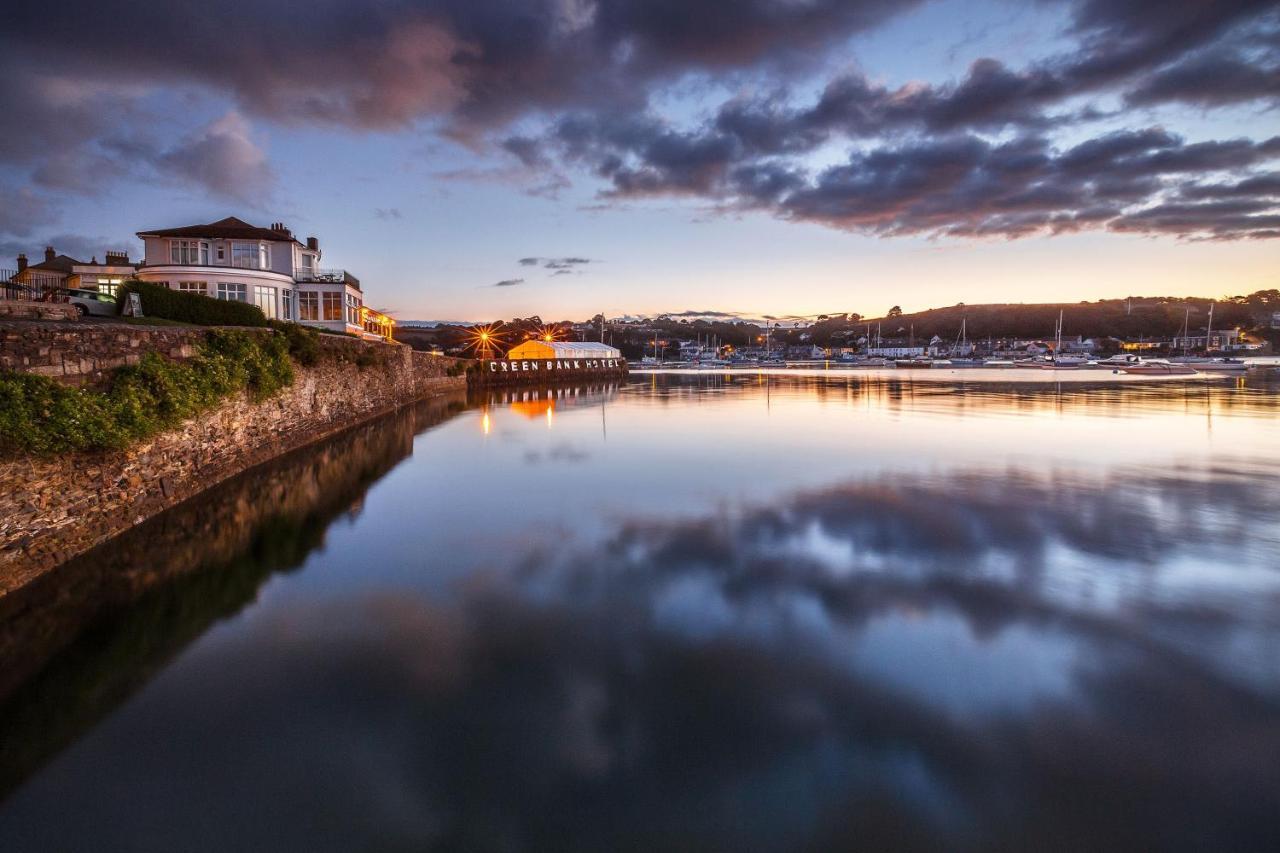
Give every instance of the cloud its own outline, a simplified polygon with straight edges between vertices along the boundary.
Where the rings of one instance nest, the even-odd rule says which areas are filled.
[[[524,278],[514,278],[512,279],[507,279],[496,282],[492,287],[510,287],[520,285],[526,282]]]
[[[377,219],[386,221],[402,219],[402,212],[397,208],[375,208],[374,213]]]
[[[1069,21],[1058,52],[1015,67],[999,57],[979,57],[958,79],[891,86],[842,63],[851,37],[872,31],[921,4],[923,0],[534,0],[519,4],[441,0],[334,0],[300,19],[285,0],[233,0],[215,8],[191,3],[160,20],[145,6],[72,0],[54,10],[31,0],[10,3],[0,41],[0,93],[10,125],[24,129],[0,139],[0,164],[21,171],[17,180],[60,194],[102,194],[123,179],[156,177],[252,204],[274,180],[249,123],[403,132],[423,122],[476,150],[499,150],[518,160],[525,177],[501,173],[500,180],[526,183],[526,193],[554,198],[569,183],[561,164],[584,168],[605,185],[604,200],[678,195],[721,202],[734,196],[772,207],[813,187],[809,154],[826,145],[891,150],[931,137],[1032,137],[1086,124],[1102,113],[1080,100],[1108,94],[1133,107],[1177,103],[1209,108],[1235,103],[1276,104],[1279,67],[1269,54],[1280,41],[1280,15],[1264,0],[1172,3],[1149,0],[1045,0]],[[663,95],[690,84],[712,92],[726,85],[741,93],[714,107],[705,125],[678,126],[653,112]],[[165,109],[163,130],[153,131],[155,101],[177,101],[196,94],[230,109],[208,128],[182,126],[182,110]],[[137,51],[131,36],[138,32],[173,48]],[[260,21],[227,39],[222,20]],[[94,51],[65,52],[67,43],[93,43]],[[1062,214],[1085,222],[1084,209]],[[824,80],[833,66],[847,69]]]
[[[570,274],[581,271],[578,268],[594,262],[590,259],[581,257],[530,257],[520,258],[517,263],[522,266],[531,267],[539,267],[551,271],[552,276]]]
[[[252,139],[248,121],[239,113],[229,112],[200,131],[189,136],[159,156],[155,162],[157,170],[177,180],[199,185],[215,193],[247,204],[260,205],[269,197],[276,180],[264,153]]]

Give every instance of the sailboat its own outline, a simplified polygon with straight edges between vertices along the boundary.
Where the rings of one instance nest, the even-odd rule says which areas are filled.
[[[946,366],[953,368],[976,368],[983,367],[985,363],[984,359],[966,355],[955,355],[955,353],[973,352],[968,345],[967,338],[967,318],[962,318],[962,326],[956,342],[952,349],[953,353],[949,358]]]
[[[1052,357],[1048,361],[1037,365],[1042,369],[1078,369],[1087,363],[1088,359],[1083,356],[1067,356],[1061,355],[1064,311],[1060,310],[1056,331],[1056,342]]]

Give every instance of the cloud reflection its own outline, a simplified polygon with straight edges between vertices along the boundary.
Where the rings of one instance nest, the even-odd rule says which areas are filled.
[[[1280,572],[1274,567],[1280,511],[1280,464],[1150,473],[1120,471],[1105,479],[1012,471],[872,479],[792,496],[771,506],[682,521],[630,519],[597,546],[558,554],[517,555],[509,567],[471,576],[445,596],[385,592],[273,615],[167,673],[108,737],[90,738],[74,763],[55,766],[12,800],[0,821],[0,842],[18,836],[48,843],[94,831],[105,846],[135,846],[111,816],[147,808],[151,847],[191,847],[193,820],[205,827],[195,846],[317,850],[358,848],[599,849],[1273,849],[1280,841],[1280,699],[1275,661],[1280,644]],[[68,796],[82,805],[50,822]]]

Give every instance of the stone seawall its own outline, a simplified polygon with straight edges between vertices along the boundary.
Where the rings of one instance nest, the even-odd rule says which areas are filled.
[[[416,352],[404,346],[320,335],[321,358],[314,367],[297,367],[295,383],[270,400],[256,404],[242,394],[176,429],[122,452],[43,458],[0,459],[0,596],[130,527],[238,473],[368,419],[434,393],[465,389],[465,380],[452,359]],[[119,337],[98,351],[103,361],[134,358],[151,346],[181,358],[183,347],[194,348],[204,329],[103,326]],[[11,354],[7,342],[0,352]]]

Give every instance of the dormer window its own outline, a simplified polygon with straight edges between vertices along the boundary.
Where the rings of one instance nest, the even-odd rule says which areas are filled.
[[[197,265],[209,265],[209,245],[208,241],[190,240],[170,240],[170,261],[174,264]]]
[[[316,265],[316,255],[309,253],[302,253],[300,256],[299,271],[306,274],[310,274],[314,273]]]

